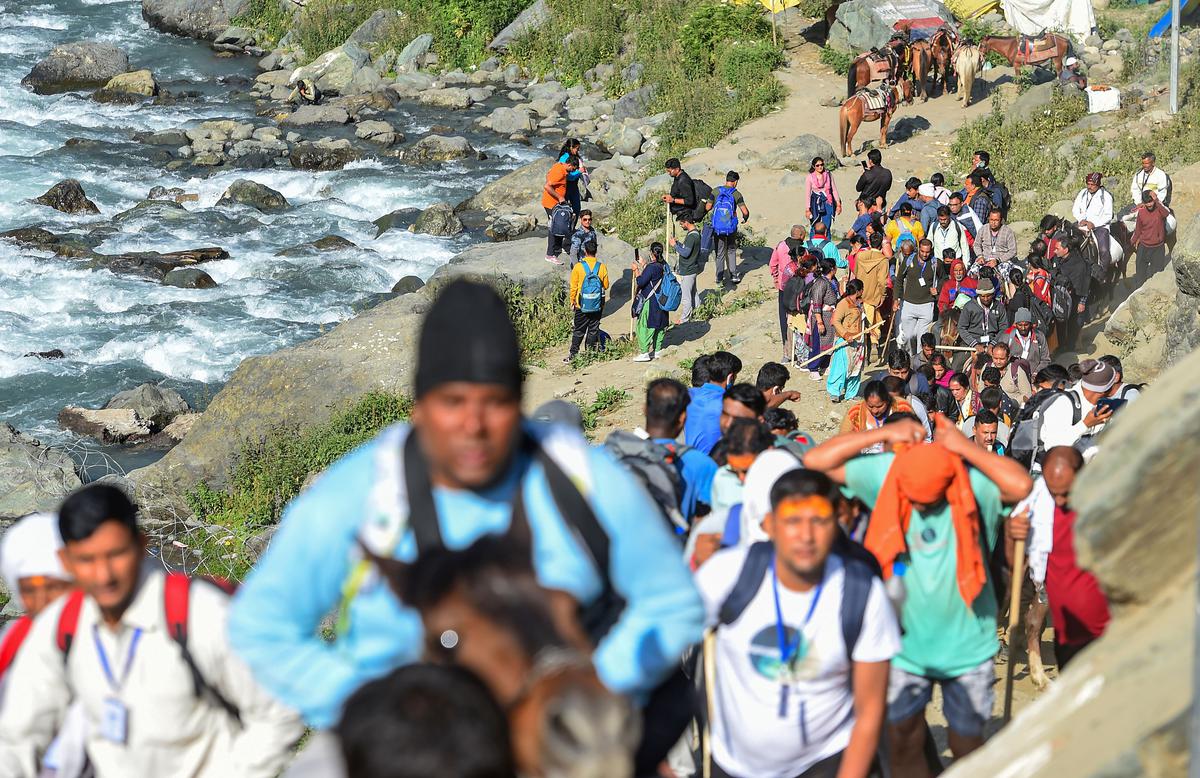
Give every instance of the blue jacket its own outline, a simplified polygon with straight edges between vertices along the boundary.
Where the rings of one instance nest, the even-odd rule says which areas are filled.
[[[685,443],[707,455],[721,438],[720,421],[725,391],[724,387],[711,383],[707,383],[701,387],[689,389],[691,401],[688,406],[685,424]]]
[[[646,317],[646,326],[651,329],[665,329],[669,323],[668,315],[658,304],[658,293],[661,289],[660,283],[664,275],[664,263],[650,262],[636,280],[636,290],[639,295],[646,298],[645,306],[648,310]]]
[[[899,214],[900,207],[905,203],[910,203],[914,217],[919,213],[925,204],[918,198],[909,197],[906,190],[888,211],[889,218],[896,218]]]
[[[281,701],[301,712],[312,727],[325,728],[337,722],[345,699],[363,683],[422,657],[423,637],[419,615],[401,603],[375,574],[351,602],[349,630],[330,644],[317,632],[322,619],[338,607],[362,526],[369,515],[367,497],[374,480],[377,438],[340,459],[309,489],[292,501],[268,550],[233,601],[228,624],[230,643],[249,665],[258,681]],[[630,474],[601,449],[590,448],[588,466],[597,487],[587,498],[610,537],[610,575],[614,590],[627,601],[621,618],[596,648],[593,658],[600,679],[614,692],[640,695],[652,689],[678,660],[683,650],[701,638],[704,614],[702,604],[666,522],[645,519],[659,510]],[[534,541],[534,567],[543,586],[566,591],[583,604],[598,598],[603,586],[587,552],[561,518],[539,465],[520,455],[502,482],[483,493],[434,488],[443,539],[450,548],[464,548],[483,534],[502,532],[510,523],[512,493],[520,481]],[[417,554],[411,531],[396,548],[396,558],[410,562]]]
[[[719,467],[712,458],[696,449],[688,447],[678,459],[678,469],[684,485],[684,492],[680,507],[683,516],[690,521],[696,516],[697,503],[703,503],[711,506],[712,481]],[[676,440],[656,437],[653,442],[666,446],[672,445],[679,446]]]

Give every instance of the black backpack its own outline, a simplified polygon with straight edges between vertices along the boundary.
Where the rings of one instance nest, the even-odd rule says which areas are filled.
[[[1075,392],[1056,388],[1042,390],[1032,395],[1021,409],[1016,419],[1009,439],[1008,454],[1027,468],[1031,468],[1035,462],[1039,463],[1043,460],[1045,452],[1042,442],[1042,426],[1046,409],[1061,396],[1069,397],[1072,404],[1072,424],[1077,424],[1082,417],[1081,401]]]
[[[694,222],[698,224],[703,221],[707,213],[705,202],[712,202],[713,198],[713,188],[701,179],[693,179],[693,188],[695,196],[696,205],[692,215]]]
[[[793,314],[807,311],[811,307],[813,287],[815,283],[815,278],[806,282],[805,276],[798,272],[789,279],[783,290],[786,311]]]

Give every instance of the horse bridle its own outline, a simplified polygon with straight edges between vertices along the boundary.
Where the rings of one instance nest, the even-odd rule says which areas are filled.
[[[591,669],[592,665],[591,659],[582,652],[574,648],[566,646],[546,646],[537,652],[532,665],[513,699],[505,705],[506,711],[511,711],[527,699],[535,685],[543,680],[563,673],[569,670]]]

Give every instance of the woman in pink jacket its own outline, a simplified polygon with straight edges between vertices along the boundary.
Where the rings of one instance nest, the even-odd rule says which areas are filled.
[[[810,170],[806,180],[806,216],[811,225],[817,221],[824,221],[826,228],[826,234],[832,236],[832,222],[835,215],[840,215],[843,206],[832,175],[826,168],[825,160],[821,157],[814,157],[810,164]]]
[[[793,225],[789,237],[779,243],[772,253],[769,264],[769,269],[775,286],[778,292],[778,308],[781,338],[786,353],[788,346],[787,305],[789,301],[785,300],[784,290],[788,282],[798,269],[798,259],[804,252],[805,228],[801,225]]]

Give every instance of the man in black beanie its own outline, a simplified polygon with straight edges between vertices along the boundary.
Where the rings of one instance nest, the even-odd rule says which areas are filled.
[[[701,638],[704,610],[680,550],[657,506],[633,475],[602,449],[589,446],[577,427],[522,420],[520,353],[516,332],[501,298],[488,286],[466,281],[448,283],[429,310],[420,333],[411,425],[396,424],[339,460],[289,505],[269,548],[239,592],[229,619],[230,641],[263,686],[319,730],[334,725],[348,696],[365,682],[420,658],[425,646],[419,616],[396,601],[365,553],[410,562],[421,554],[444,547],[463,549],[485,534],[505,533],[519,505],[532,538],[533,567],[542,586],[570,594],[580,605],[580,623],[597,646],[591,658],[600,679],[612,691],[654,701],[665,695],[649,695],[677,668],[679,655]],[[674,717],[647,713],[646,737],[638,753],[639,775],[651,772],[682,731],[688,715],[671,732]],[[319,624],[336,609],[336,648],[323,640]],[[679,698],[688,714],[688,682],[676,671],[671,680],[683,679]]]

